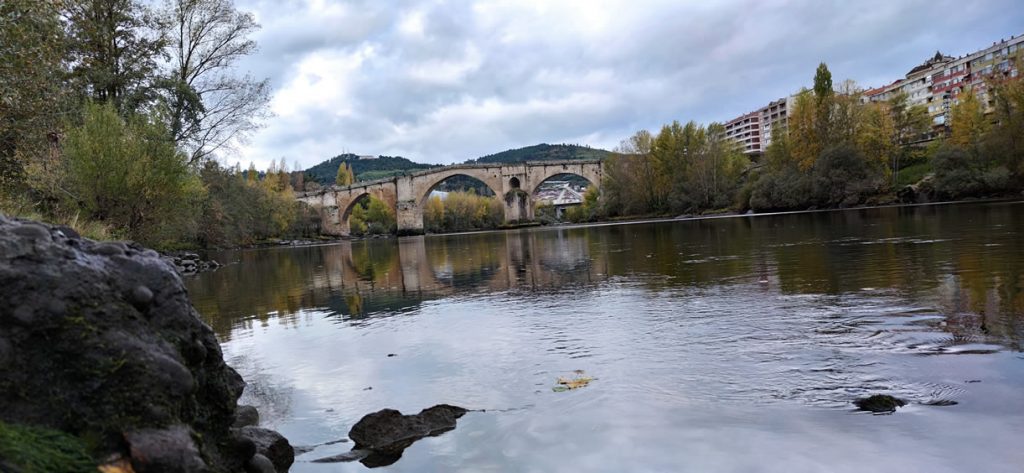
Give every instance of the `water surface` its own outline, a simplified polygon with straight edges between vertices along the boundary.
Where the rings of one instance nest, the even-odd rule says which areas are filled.
[[[214,256],[228,267],[187,280],[194,303],[220,337],[227,359],[249,383],[242,401],[259,406],[264,424],[279,430],[298,446],[343,439],[360,416],[389,406],[409,414],[442,402],[479,410],[460,419],[456,430],[417,442],[388,471],[632,471],[836,471],[1019,472],[1024,457],[1024,203],[996,203],[878,209],[360,241],[321,246],[228,252]],[[352,444],[324,445],[297,458],[294,472],[366,471],[360,463],[316,464],[308,461],[343,452]],[[892,416],[853,412],[853,398],[884,392],[912,402]],[[555,381],[576,369],[597,378],[587,388],[554,393]]]

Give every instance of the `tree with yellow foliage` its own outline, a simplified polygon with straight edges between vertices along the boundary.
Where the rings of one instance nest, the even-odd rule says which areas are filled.
[[[856,146],[863,154],[866,160],[871,163],[886,166],[892,161],[892,167],[888,171],[894,174],[897,170],[897,161],[895,157],[898,153],[898,145],[893,138],[896,134],[893,117],[888,104],[873,102],[865,105],[860,117],[856,140]]]
[[[817,111],[814,98],[811,92],[805,89],[800,92],[794,101],[793,110],[788,119],[787,129],[790,159],[803,171],[811,169],[822,150],[822,143],[819,137],[819,128],[817,124]]]
[[[991,126],[985,115],[983,105],[971,90],[967,90],[959,94],[957,103],[953,106],[950,116],[951,135],[949,139],[949,143],[966,151],[974,157],[980,157],[982,141]]]
[[[348,186],[352,185],[355,181],[355,177],[353,172],[351,168],[347,162],[342,162],[339,166],[336,177],[335,181],[338,186]]]

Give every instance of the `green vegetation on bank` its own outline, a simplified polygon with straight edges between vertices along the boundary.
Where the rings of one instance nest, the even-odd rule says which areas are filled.
[[[230,0],[174,0],[155,6],[140,0],[92,0],[73,2],[54,0],[10,0],[0,3],[0,115],[0,212],[68,225],[89,237],[130,239],[160,248],[244,245],[267,239],[316,234],[317,217],[294,201],[292,186],[304,187],[302,174],[288,174],[284,161],[261,173],[221,167],[212,157],[251,133],[266,114],[268,83],[235,74],[234,65],[257,47],[248,37],[259,28],[252,15],[237,12]]]

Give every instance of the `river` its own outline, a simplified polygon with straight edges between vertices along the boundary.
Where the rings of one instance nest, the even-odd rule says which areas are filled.
[[[249,383],[241,401],[258,406],[264,422],[301,446],[346,438],[349,428],[365,414],[390,406],[409,414],[442,402],[485,411],[465,414],[455,430],[415,442],[387,471],[656,472],[666,471],[789,472],[1020,472],[1024,457],[1024,203],[985,203],[857,210],[357,241],[318,246],[234,251],[211,255],[226,267],[186,280],[195,305],[220,338],[226,358]],[[292,472],[367,471],[361,463],[309,463],[351,449],[351,443],[335,443],[297,457]],[[882,392],[911,401],[892,416],[855,412],[852,399]],[[596,379],[578,390],[555,392],[558,377],[577,377],[577,369]]]

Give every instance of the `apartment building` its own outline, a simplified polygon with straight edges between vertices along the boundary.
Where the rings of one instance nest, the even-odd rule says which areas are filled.
[[[762,141],[762,147],[761,152],[764,152],[771,143],[772,134],[774,130],[785,130],[788,123],[789,114],[791,113],[796,95],[790,95],[790,96],[773,101],[759,110],[761,117],[762,131],[761,129]]]
[[[907,93],[910,105],[921,105],[927,107],[934,127],[939,130],[947,127],[949,113],[953,105],[957,104],[957,96],[965,90],[971,89],[988,107],[993,106],[986,90],[986,80],[1015,77],[1019,74],[1014,59],[1022,56],[1024,49],[1024,36],[1012,36],[979,51],[955,58],[938,54],[912,69],[905,76],[889,85],[866,91],[864,95],[867,101],[887,101],[900,92]]]
[[[745,154],[758,154],[762,152],[761,133],[761,115],[759,111],[755,111],[740,116],[725,123],[725,136],[743,145]]]
[[[726,136],[740,143],[744,148],[745,154],[756,156],[764,153],[770,144],[773,130],[778,129],[785,129],[795,95],[778,99],[759,109],[732,119],[725,123]]]

